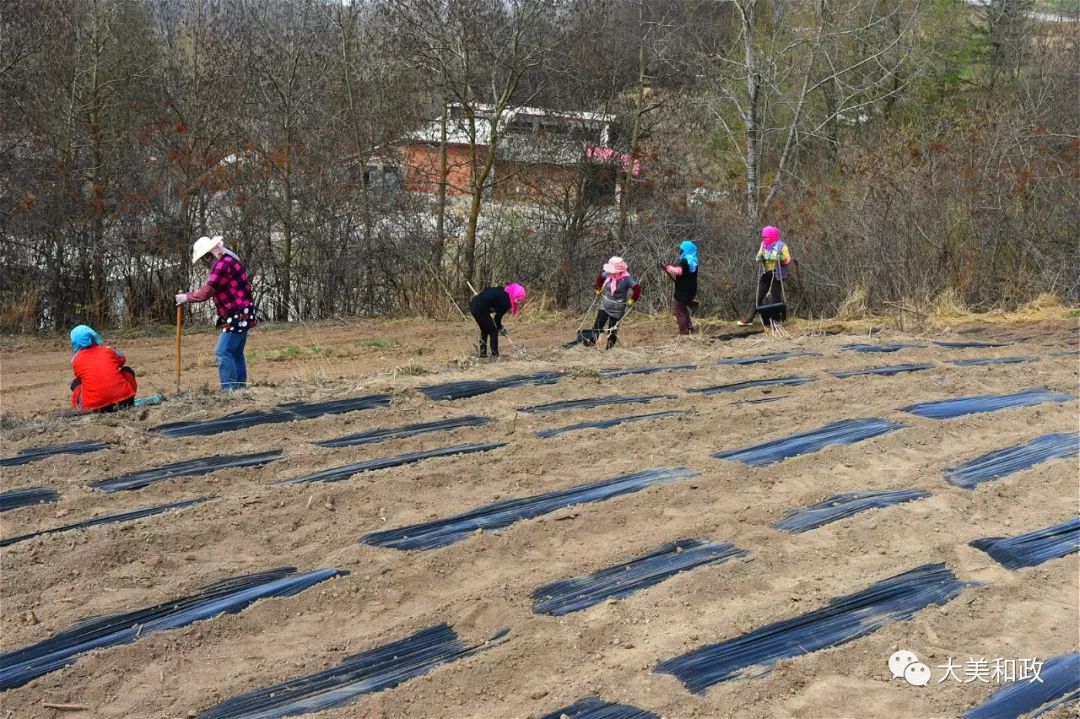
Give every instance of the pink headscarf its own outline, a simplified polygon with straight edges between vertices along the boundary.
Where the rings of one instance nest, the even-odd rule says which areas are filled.
[[[526,301],[527,297],[526,289],[521,285],[517,283],[511,283],[504,288],[511,301],[511,313],[514,317],[519,313],[521,305]]]
[[[763,246],[767,249],[771,249],[774,244],[780,240],[781,236],[780,230],[773,226],[767,226],[763,228],[761,233]]]
[[[622,279],[629,276],[628,265],[621,257],[613,256],[609,260],[603,267],[603,271],[608,274],[610,283],[611,291],[614,295],[617,289],[618,282]]]

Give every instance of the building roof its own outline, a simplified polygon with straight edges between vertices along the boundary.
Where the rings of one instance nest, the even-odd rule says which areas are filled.
[[[520,117],[524,117],[565,121],[561,124],[579,123],[585,127],[601,128],[614,122],[617,116],[611,114],[582,111],[559,111],[527,107],[513,107],[504,109],[501,114],[501,123],[504,128]],[[475,141],[476,145],[485,145],[489,143],[491,135],[490,117],[495,107],[489,104],[476,104]],[[470,144],[469,125],[466,117],[450,117],[447,123],[447,144]],[[416,142],[439,143],[441,132],[440,117],[405,136],[407,140]],[[455,103],[448,106],[451,112],[462,107],[459,103]]]

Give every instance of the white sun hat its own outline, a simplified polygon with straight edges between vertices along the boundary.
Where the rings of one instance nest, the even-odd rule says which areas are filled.
[[[195,264],[205,255],[220,244],[223,244],[223,236],[207,237],[209,236],[202,236],[193,244],[192,264]]]

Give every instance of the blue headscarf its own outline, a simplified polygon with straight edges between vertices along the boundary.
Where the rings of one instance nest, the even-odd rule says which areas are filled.
[[[698,250],[696,244],[689,240],[684,240],[679,246],[681,252],[680,259],[685,259],[691,272],[696,272],[698,265]]]
[[[77,353],[79,350],[87,348],[94,345],[103,344],[103,339],[93,329],[86,325],[79,325],[71,330],[70,337],[73,353]]]

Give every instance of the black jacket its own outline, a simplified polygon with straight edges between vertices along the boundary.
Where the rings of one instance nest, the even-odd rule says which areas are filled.
[[[510,311],[511,307],[510,297],[502,287],[491,287],[482,291],[470,300],[470,309],[473,315],[494,315],[494,321],[497,327],[502,327],[501,319],[506,312]]]
[[[697,270],[691,272],[688,263],[686,259],[682,259],[678,264],[683,269],[682,274],[674,278],[674,299],[680,302],[687,303],[692,301],[696,298],[697,290]]]

